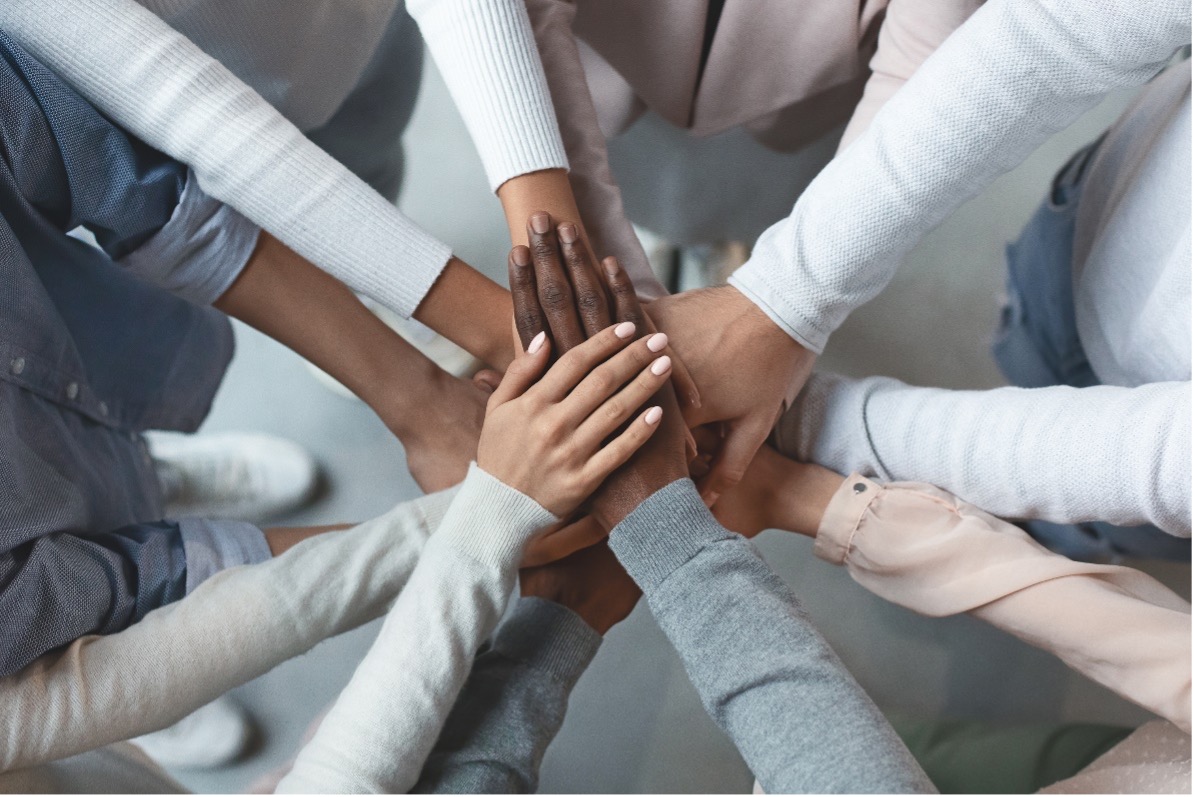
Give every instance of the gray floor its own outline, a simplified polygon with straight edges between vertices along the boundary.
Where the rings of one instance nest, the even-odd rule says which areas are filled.
[[[884,709],[925,717],[950,716],[1012,721],[1081,720],[1137,724],[1146,714],[1072,673],[1055,660],[967,618],[932,620],[918,617],[868,595],[841,570],[814,559],[807,539],[770,531],[759,542],[769,560],[797,590],[837,650]],[[1126,99],[1118,96],[1040,150],[1028,163],[974,200],[922,243],[882,298],[857,312],[833,340],[822,366],[857,375],[885,373],[918,383],[976,389],[1001,383],[987,353],[1002,279],[1002,248],[1028,217],[1056,166],[1114,117]],[[641,608],[614,630],[576,692],[565,727],[546,759],[542,784],[545,792],[747,792],[752,779],[730,744],[705,716],[678,662],[646,610]],[[418,492],[404,468],[402,448],[364,406],[320,388],[295,354],[241,327],[238,353],[205,429],[256,429],[287,435],[309,447],[326,465],[330,488],[324,500],[288,521],[314,523],[365,519]],[[409,173],[402,207],[434,233],[451,242],[462,257],[499,278],[508,241],[499,208],[487,190],[477,157],[435,71],[429,68],[423,95],[407,138]],[[257,753],[233,767],[214,773],[177,773],[188,786],[205,791],[237,791],[290,757],[308,724],[346,682],[377,628],[373,625],[330,641],[236,691],[236,697],[251,709],[263,730]],[[1188,597],[1189,566],[1149,568]]]

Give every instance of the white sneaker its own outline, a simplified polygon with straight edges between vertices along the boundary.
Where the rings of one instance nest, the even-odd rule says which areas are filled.
[[[166,768],[193,769],[211,769],[231,763],[244,752],[251,738],[251,722],[246,712],[229,697],[222,696],[167,728],[130,740],[156,762]]]
[[[293,442],[266,434],[236,433],[190,435],[151,431],[146,437],[170,516],[178,517],[191,516],[259,521],[291,511],[305,504],[313,497],[318,480],[318,466],[310,454]]]

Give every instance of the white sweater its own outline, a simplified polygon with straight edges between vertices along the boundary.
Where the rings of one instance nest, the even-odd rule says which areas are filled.
[[[0,682],[0,773],[26,768],[104,746],[169,725],[228,690],[262,674],[329,637],[358,626],[382,614],[397,596],[377,641],[283,787],[309,791],[405,791],[413,784],[467,673],[475,651],[501,615],[523,548],[534,532],[555,519],[533,501],[473,466],[461,487],[401,504],[387,514],[344,532],[324,534],[304,542],[270,562],[227,570],[215,575],[180,602],[158,609],[118,635],[85,637]],[[27,782],[28,771],[0,775],[0,793]],[[369,724],[365,739],[355,734],[360,723]]]
[[[227,204],[345,283],[407,317],[412,314],[450,257],[450,248],[423,231],[372,189],[303,136],[302,132],[228,68],[134,0],[5,0],[0,5],[0,27],[112,119],[149,144],[192,167],[203,190]],[[407,7],[420,26],[474,138],[493,187],[519,174],[567,165],[525,10],[520,0],[411,0]],[[303,125],[321,124],[347,94],[366,64],[384,25],[368,26],[392,13],[394,0],[362,5],[346,18],[363,28],[355,51],[343,18],[348,13],[332,0],[273,0],[258,2],[144,0],[207,39],[209,49],[243,57],[235,65],[244,76],[261,75],[262,85]],[[324,27],[338,57],[314,58],[294,41],[318,38]]]
[[[749,261],[730,280],[800,343],[818,354],[849,312],[879,294],[906,253],[949,214],[1115,88],[1140,85],[1158,73],[1178,48],[1190,43],[1191,6],[1186,0],[990,0],[946,40],[878,114],[870,127],[817,177],[787,217],[762,234]]]

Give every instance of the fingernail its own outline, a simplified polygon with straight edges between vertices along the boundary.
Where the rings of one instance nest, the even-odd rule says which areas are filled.
[[[651,367],[651,373],[657,376],[661,376],[669,370],[671,366],[671,361],[670,357],[665,355],[655,360]]]
[[[650,425],[656,425],[660,420],[663,413],[661,407],[655,406],[648,410],[645,416],[645,422]]]
[[[561,225],[557,228],[560,240],[566,244],[573,244],[578,238],[578,234],[576,226],[570,223],[566,223]]]
[[[515,264],[521,267],[530,266],[530,253],[528,248],[524,246],[516,246],[512,251],[512,258]]]
[[[660,332],[653,335],[647,340],[647,346],[650,351],[654,352],[658,352],[664,349],[668,343],[668,336],[664,333]]]
[[[604,268],[608,276],[612,277],[617,275],[619,268],[616,258],[611,257],[607,257],[602,262]]]
[[[547,213],[537,212],[530,217],[530,223],[533,231],[539,234],[543,234],[548,232],[550,224],[550,219]]]
[[[615,335],[620,339],[624,339],[628,338],[634,334],[636,327],[633,322],[622,322],[615,327],[614,330]]]
[[[535,354],[543,347],[545,340],[545,331],[541,331],[533,338],[529,345],[527,350],[529,354]]]

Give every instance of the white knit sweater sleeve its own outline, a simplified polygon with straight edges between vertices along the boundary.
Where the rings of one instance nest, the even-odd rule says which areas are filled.
[[[944,489],[1000,517],[1042,519],[1062,524],[1098,520],[1123,525],[1152,524],[1173,535],[1187,537],[1191,534],[1191,391],[1189,382],[1154,383],[1138,387],[1097,386],[1078,389],[1064,386],[1030,389],[1010,387],[983,391],[962,391],[915,387],[882,377],[852,380],[829,374],[815,374],[777,426],[776,439],[782,452],[799,460],[816,462],[844,474],[854,471],[892,481],[925,482]]]
[[[440,526],[456,489],[402,503],[385,515],[343,532],[319,535],[262,564],[234,568],[212,575],[183,600],[149,613],[142,621],[114,635],[82,637],[59,652],[47,654],[20,672],[0,680],[0,771],[22,768],[80,753],[168,726],[232,688],[251,680],[329,637],[351,629],[382,614],[406,584],[430,533]]]
[[[513,177],[542,170],[569,166],[558,128],[550,94],[524,0],[407,0],[406,8],[416,22],[478,150],[490,184],[494,190]]]
[[[113,120],[149,144],[191,167],[205,192],[228,205],[349,286],[408,318],[434,283],[451,254],[449,247],[431,236],[308,139],[265,100],[188,39],[132,0],[4,0],[0,5],[0,28]]]
[[[556,520],[532,499],[505,485],[474,464],[440,527],[426,547],[411,580],[391,609],[376,641],[308,745],[298,755],[293,769],[279,785],[280,792],[319,793],[407,793],[414,786],[470,671],[477,650],[496,625],[505,608],[525,546],[535,533]]]
[[[821,172],[787,217],[762,234],[749,261],[730,280],[799,343],[818,353],[849,312],[881,292],[905,253],[925,234],[957,208],[1116,87],[1139,85],[1155,75],[1178,48],[1190,42],[1191,5],[1185,0],[990,0],[948,39],[879,112],[870,128]]]

